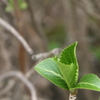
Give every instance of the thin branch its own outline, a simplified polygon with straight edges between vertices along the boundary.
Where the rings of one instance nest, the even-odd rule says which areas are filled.
[[[2,0],[6,6],[8,5],[8,1],[6,0]]]
[[[34,6],[33,5],[33,1],[31,0],[26,0],[27,4],[28,2],[29,8],[29,9],[31,17],[32,20],[36,31],[40,36],[43,40],[46,45],[47,45],[47,44],[46,35],[45,37],[44,32],[39,21],[38,20],[38,16],[35,15]]]
[[[84,8],[84,10],[87,14],[88,15],[89,15],[99,20],[100,20],[100,14],[99,14],[96,12],[95,11],[93,6],[91,2],[88,0],[84,1],[86,0],[83,0],[80,6]]]
[[[69,100],[75,100],[77,98],[75,97],[77,96],[73,95],[70,94],[69,96]]]
[[[31,94],[31,100],[37,100],[36,92],[34,87],[28,79],[24,77],[24,75],[20,72],[16,71],[12,71],[10,72],[5,73],[1,75],[0,76],[0,81],[4,80],[5,78],[12,77],[16,77],[22,81],[29,89]]]
[[[57,56],[61,51],[63,49],[57,48],[54,49],[48,52],[42,53],[37,54],[32,56],[33,61],[34,60],[37,60],[42,58],[46,58],[52,56],[53,55]]]
[[[38,60],[38,62],[36,64],[40,62],[40,61],[44,59],[55,55],[56,56],[58,56],[60,53],[62,49],[58,48],[56,48],[48,52],[36,54],[32,56],[33,61],[34,60]],[[34,72],[33,67],[25,74],[25,77],[29,78]]]
[[[34,53],[30,46],[28,44],[25,40],[14,27],[13,27],[8,23],[1,18],[0,19],[0,24],[5,28],[11,32],[22,44],[28,53],[32,55]]]
[[[11,79],[8,83],[6,87],[1,90],[0,91],[0,96],[4,95],[10,91],[13,87],[14,86],[16,81],[13,79]]]

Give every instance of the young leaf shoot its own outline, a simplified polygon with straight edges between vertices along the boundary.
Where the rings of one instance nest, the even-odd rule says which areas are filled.
[[[61,52],[63,53],[61,53],[59,58],[55,57],[53,58],[49,58],[40,62],[40,63],[35,66],[35,70],[41,75],[45,78],[52,82],[54,84],[62,88],[67,90],[72,94],[76,95],[77,93],[76,94],[77,89],[87,89],[91,90],[100,91],[100,77],[99,79],[96,75],[92,74],[88,74],[82,77],[78,83],[79,68],[76,55],[76,50],[77,42],[74,42],[74,43],[70,45]]]

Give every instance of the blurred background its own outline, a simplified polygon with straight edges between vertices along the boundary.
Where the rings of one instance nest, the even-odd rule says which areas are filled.
[[[77,54],[77,56],[80,68],[80,77],[85,74],[89,73],[93,73],[98,75],[100,78],[100,0],[0,0],[0,18],[4,19],[7,22],[15,28],[24,38],[26,40],[33,50],[35,54],[47,52],[55,48],[63,48],[76,41],[78,41]],[[68,95],[69,95],[68,91],[65,90],[55,86],[47,80],[45,79],[35,72],[33,67],[41,60],[44,58],[36,60],[32,60],[31,57],[16,38],[15,36],[14,36],[1,25],[0,26],[0,75],[10,71],[19,71],[24,74],[29,74],[28,78],[31,83],[33,84],[36,89],[38,100],[68,100]],[[0,100],[31,100],[30,95],[30,93],[27,87],[20,81],[16,78],[14,77],[10,77],[0,82]],[[100,100],[100,93],[98,92],[87,90],[79,90],[79,92],[77,96],[77,100]]]

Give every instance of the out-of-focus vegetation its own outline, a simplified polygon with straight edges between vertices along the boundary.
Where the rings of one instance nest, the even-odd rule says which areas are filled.
[[[6,12],[12,12],[14,9],[14,0],[8,0],[8,4],[6,8],[5,9]],[[23,10],[27,8],[28,7],[27,3],[23,0],[18,0],[18,3],[21,10]]]
[[[77,55],[80,67],[80,77],[85,74],[88,73],[92,73],[92,72],[100,76],[100,70],[99,66],[100,60],[100,1],[98,0],[79,0],[81,1],[75,0],[0,0],[0,17],[3,19],[15,28],[25,39],[31,47],[33,50],[35,55],[36,54],[46,52],[55,48],[63,48],[75,41],[78,41],[79,45],[78,43]],[[16,38],[7,31],[1,24],[0,29],[0,74],[6,73],[6,72],[14,70],[17,70],[26,75],[28,73],[33,73],[29,75],[29,79],[34,86],[35,86],[37,91],[37,95],[39,99],[48,100],[67,100],[68,98],[67,94],[68,94],[66,91],[56,87],[43,78],[38,75],[33,69],[32,66],[35,66],[37,62],[38,62],[42,59],[35,60],[31,60],[30,54],[29,56],[26,52],[26,51]],[[0,83],[0,100],[28,100],[30,99],[30,95],[29,91],[17,80],[12,78],[10,79],[5,80]],[[100,94],[89,91],[83,91],[81,90],[78,95],[78,99],[81,100],[98,100]],[[14,85],[9,86],[9,82]],[[8,87],[11,87],[7,89],[9,90],[4,90]]]
[[[47,32],[46,33],[46,34],[48,38],[48,49],[50,50],[55,48],[59,48],[63,46],[65,42],[66,36],[66,34],[63,23],[57,23],[57,24],[51,31]]]

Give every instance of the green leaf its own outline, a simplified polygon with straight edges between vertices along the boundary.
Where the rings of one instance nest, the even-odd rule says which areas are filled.
[[[69,65],[66,65],[60,62],[57,62],[59,66],[59,68],[61,72],[62,76],[63,74],[64,79],[66,82],[68,86],[68,87],[70,91],[70,88],[74,87],[76,84],[77,80],[75,80],[77,75],[78,74],[76,65],[73,64],[73,63]]]
[[[90,89],[91,90],[100,91],[100,80],[96,75],[92,74],[88,74],[84,76],[80,79],[80,81],[75,87],[75,89]]]
[[[13,7],[14,3],[14,0],[8,0],[9,5]]]
[[[5,11],[8,12],[9,12],[13,11],[14,7],[13,0],[8,0],[8,4],[6,8],[5,6]]]
[[[27,8],[28,6],[28,4],[23,0],[18,0],[19,6],[21,10],[23,10]]]
[[[22,2],[20,5],[20,9],[22,9],[23,10],[27,8],[28,6],[26,2]]]
[[[51,58],[47,59],[41,62],[35,66],[35,70],[41,75],[56,85],[60,87],[68,90],[68,87],[65,81],[64,80],[64,79],[60,71],[57,63]]]
[[[78,79],[79,69],[76,56],[76,50],[77,42],[74,42],[74,43],[63,50],[60,56],[60,58],[59,62],[63,63],[67,66],[65,67],[60,66],[62,65],[59,66],[62,74],[64,78],[65,77],[67,79],[65,79],[68,85],[69,84],[70,84],[69,87],[72,87],[76,85]]]
[[[11,6],[7,6],[5,9],[6,12],[10,12],[14,10],[13,9]]]
[[[74,42],[74,43],[63,50],[60,56],[60,62],[64,63],[65,64],[70,65],[72,63],[78,66],[76,55],[76,50],[77,42]]]

